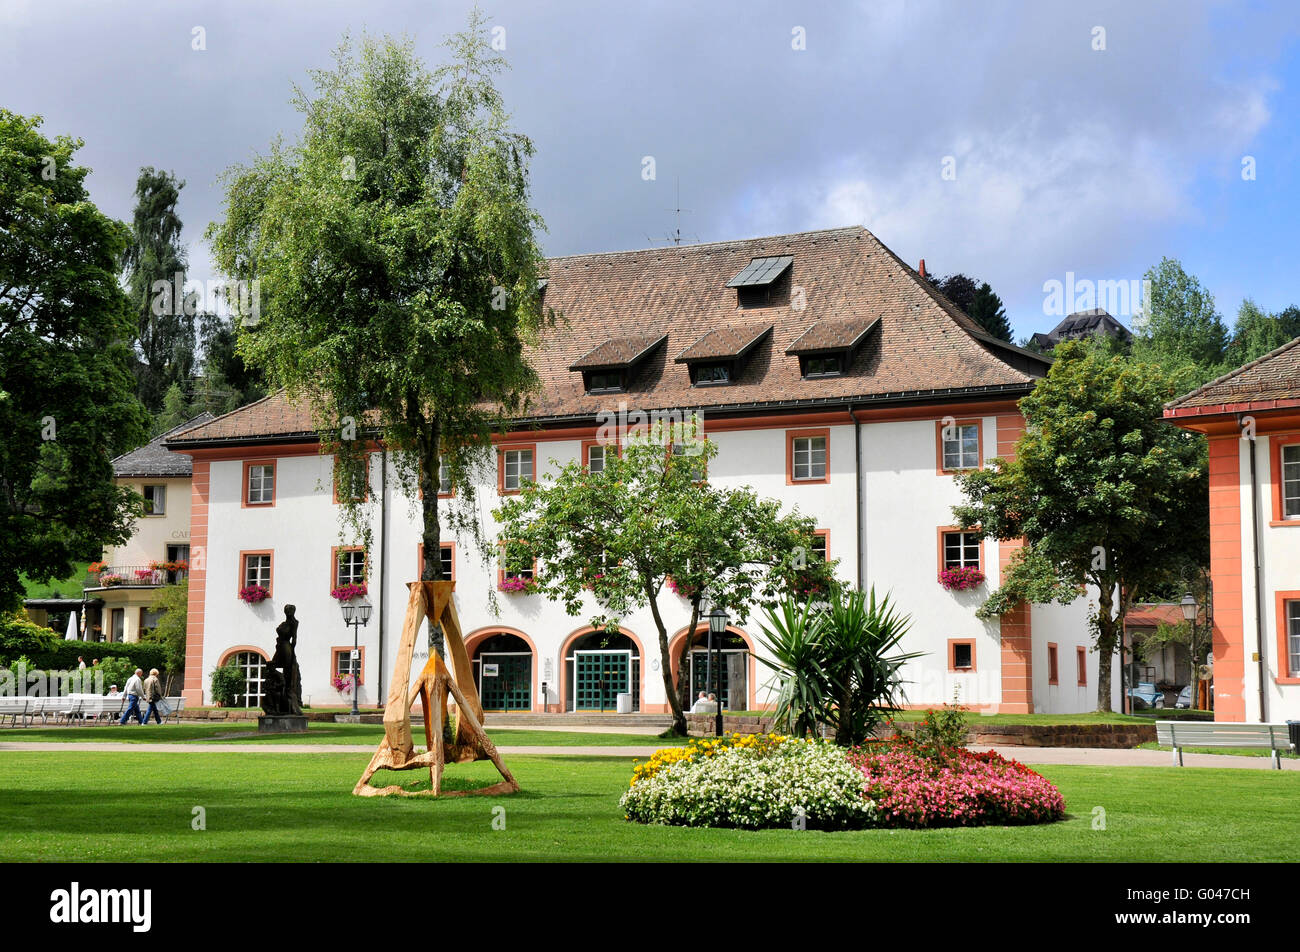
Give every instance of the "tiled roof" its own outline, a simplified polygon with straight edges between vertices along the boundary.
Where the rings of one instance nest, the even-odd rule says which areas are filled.
[[[1155,628],[1162,623],[1174,625],[1184,621],[1181,605],[1177,603],[1140,603],[1132,606],[1125,616],[1125,628]]]
[[[730,407],[825,403],[909,395],[916,398],[983,390],[1022,392],[1047,371],[1048,359],[994,339],[862,227],[852,227],[780,236],[549,259],[545,304],[562,316],[529,355],[543,385],[526,412],[527,419],[589,419],[623,400],[633,409],[698,409],[719,412]],[[770,326],[774,329],[752,351],[736,380],[725,386],[692,387],[688,366],[673,359],[722,328]],[[310,413],[277,394],[185,433],[183,442],[310,434]],[[844,375],[803,380],[798,358],[786,355],[792,344],[824,321],[827,328],[863,328],[878,320],[880,326],[866,337]],[[795,259],[782,281],[788,281],[793,296],[760,304],[744,301],[726,284],[755,258],[785,256]],[[636,349],[667,334],[667,346],[654,348],[629,376],[627,393],[586,394],[581,369],[616,360],[626,364]]]
[[[1282,400],[1300,400],[1300,337],[1271,352],[1167,404],[1165,409],[1174,411],[1201,407],[1210,407]]]
[[[112,463],[115,477],[184,477],[192,475],[192,460],[189,455],[168,449],[164,445],[165,440],[189,428],[214,420],[212,413],[205,412],[157,437],[147,444],[114,459]]]
[[[771,321],[763,323],[740,325],[717,328],[709,331],[692,343],[675,358],[675,363],[688,363],[694,361],[740,357],[757,344],[773,329]]]

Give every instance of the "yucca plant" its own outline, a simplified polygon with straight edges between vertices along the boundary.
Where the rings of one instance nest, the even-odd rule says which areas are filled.
[[[901,667],[921,654],[895,652],[911,625],[911,617],[898,611],[887,595],[877,601],[873,586],[869,593],[837,586],[823,603],[799,603],[790,597],[769,611],[759,639],[771,658],[758,657],[773,673],[778,685],[775,725],[798,736],[817,733],[820,723],[834,728],[837,743],[848,747],[863,742],[887,716],[897,711],[904,697]]]
[[[787,597],[775,606],[765,610],[766,623],[759,622],[762,633],[757,638],[771,658],[756,654],[758,660],[772,670],[778,685],[774,722],[778,728],[800,737],[818,733],[818,724],[826,705],[827,680],[822,666],[823,650],[821,642],[825,621],[821,613],[809,602],[799,603],[792,597]]]

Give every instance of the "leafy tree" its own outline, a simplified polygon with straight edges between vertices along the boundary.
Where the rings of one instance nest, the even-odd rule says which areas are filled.
[[[543,223],[529,204],[528,161],[534,150],[530,139],[512,130],[493,78],[505,65],[487,42],[485,20],[476,9],[466,30],[448,40],[452,61],[429,75],[408,42],[364,38],[356,51],[345,39],[333,70],[313,72],[315,96],[297,88],[294,103],[305,119],[297,145],[273,144],[269,154],[227,175],[225,218],[209,230],[219,268],[231,279],[260,282],[261,315],[256,327],[239,329],[239,354],[312,409],[324,451],[337,454],[342,498],[359,497],[368,477],[363,437],[372,433],[394,452],[399,486],[413,500],[419,488],[424,551],[437,553],[441,532],[437,483],[444,464],[458,490],[448,521],[487,549],[479,522],[471,469],[490,456],[492,433],[524,407],[538,380],[524,353],[543,320],[538,287],[544,260],[534,235]],[[362,502],[344,506],[347,527],[368,547],[371,533]],[[427,558],[424,578],[442,578],[441,560]],[[430,639],[438,649],[441,633],[432,627]]]
[[[1139,360],[1156,364],[1180,376],[1179,386],[1185,391],[1213,378],[1226,370],[1225,351],[1229,333],[1217,310],[1213,296],[1195,276],[1187,274],[1177,259],[1162,258],[1161,262],[1147,271],[1145,277],[1150,283],[1149,301],[1144,302],[1140,321],[1136,321],[1132,352]]]
[[[165,650],[165,666],[167,673],[167,686],[164,692],[170,695],[172,682],[183,675],[185,663],[188,603],[188,579],[179,583],[160,587],[155,594],[149,610],[161,613],[154,628],[144,633],[141,640],[147,643],[161,644]]]
[[[976,290],[967,313],[991,335],[1006,342],[1012,342],[1012,330],[1008,320],[1002,300],[992,289],[988,283],[984,282]]]
[[[1002,541],[1026,540],[1003,579],[977,613],[981,618],[998,617],[1023,602],[1073,602],[1089,584],[1098,589],[1096,610],[1091,614],[1100,661],[1098,710],[1111,710],[1111,665],[1127,611],[1134,601],[1189,558],[1208,565],[1208,481],[1204,440],[1167,424],[1161,418],[1163,404],[1180,393],[1174,377],[1157,366],[1091,351],[1077,341],[1058,344],[1050,373],[1019,405],[1028,425],[1012,461],[996,460],[991,468],[962,473],[958,482],[969,501],[953,509],[961,525]]]
[[[166,432],[185,422],[193,416],[190,411],[190,407],[183,391],[178,383],[172,383],[169,387],[163,401],[162,409],[155,417],[152,433],[156,436]]]
[[[38,131],[42,120],[0,110],[0,433],[0,609],[16,606],[24,591],[20,573],[37,582],[69,577],[75,561],[96,555],[101,546],[125,543],[143,503],[138,495],[115,484],[110,459],[142,442],[149,418],[135,397],[128,344],[133,332],[131,309],[116,279],[127,238],[125,226],[104,216],[90,201],[83,182],[90,170],[72,164],[81,141],[61,136],[51,142]]]
[[[774,720],[797,736],[817,735],[820,723],[832,727],[839,745],[851,746],[863,743],[888,716],[898,710],[903,698],[901,667],[921,654],[896,652],[911,623],[910,616],[902,615],[885,595],[878,603],[873,587],[869,593],[835,586],[826,602],[800,604],[790,597],[774,609],[768,609],[760,638],[769,656],[757,658],[774,672],[779,684]]]
[[[1008,342],[1012,341],[1012,331],[1001,299],[987,282],[981,282],[959,272],[942,278],[933,275],[929,277],[931,284],[959,309],[978,323],[991,335]]]
[[[265,376],[261,369],[247,365],[237,349],[237,327],[231,315],[205,312],[197,316],[200,353],[200,372],[193,388],[190,410],[191,417],[205,411],[218,415],[228,412],[267,395]]]
[[[677,438],[663,426],[656,426],[630,439],[619,456],[608,451],[603,471],[592,474],[575,461],[504,501],[494,514],[500,525],[500,536],[538,560],[536,589],[577,616],[594,599],[593,628],[617,631],[620,619],[635,608],[648,607],[657,630],[661,671],[676,733],[686,732],[682,695],[672,678],[668,632],[659,603],[669,579],[691,602],[691,620],[686,641],[689,646],[706,604],[724,606],[732,620],[742,625],[755,605],[775,604],[796,577],[829,585],[830,566],[809,557],[814,541],[815,522],[796,513],[782,515],[778,502],[760,498],[748,488],[724,489],[699,478],[701,469],[716,452],[716,445],[693,437]],[[667,439],[699,453],[672,454],[666,447]],[[678,680],[688,680],[684,667]]]
[[[181,241],[182,222],[175,211],[184,182],[169,173],[146,166],[140,170],[136,188],[137,201],[124,261],[124,277],[136,314],[135,342],[139,362],[136,369],[141,400],[152,411],[158,410],[170,385],[187,385],[194,363],[195,339],[194,315],[197,304],[194,295],[183,292],[188,257]]]
[[[1248,297],[1241,304],[1226,353],[1226,363],[1231,368],[1238,367],[1258,358],[1300,336],[1300,308],[1292,306],[1274,315],[1267,313]]]

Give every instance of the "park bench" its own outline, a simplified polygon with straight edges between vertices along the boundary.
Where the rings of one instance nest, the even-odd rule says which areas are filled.
[[[165,702],[167,706],[168,712],[163,718],[164,723],[173,722],[177,722],[179,715],[185,704],[185,700],[183,696],[166,697]]]
[[[1281,769],[1279,751],[1291,749],[1288,726],[1284,724],[1265,724],[1183,721],[1156,721],[1158,744],[1173,748],[1173,764],[1183,766],[1183,747],[1269,748],[1272,767]]]
[[[19,719],[26,719],[31,699],[26,697],[0,698],[0,725],[7,718],[12,726],[19,727]]]

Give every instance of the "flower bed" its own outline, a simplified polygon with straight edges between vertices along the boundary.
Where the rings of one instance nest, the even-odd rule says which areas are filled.
[[[811,829],[851,829],[875,826],[916,828],[989,825],[1018,825],[1051,822],[1064,817],[1064,799],[1053,784],[1024,765],[993,753],[975,754],[963,748],[922,745],[901,737],[848,751],[833,744],[767,734],[728,736],[693,740],[686,746],[658,750],[649,761],[636,765],[629,789],[619,801],[628,820],[645,823],[757,829],[802,826]]]
[[[789,739],[774,735],[727,736],[723,738],[692,742],[689,746],[657,752],[650,762],[637,766],[629,789],[619,801],[629,820],[670,825],[747,828],[853,829],[873,825],[877,806],[862,796],[862,775],[848,763],[843,749],[815,741]]]
[[[1017,761],[1006,759],[992,751],[978,754],[959,747],[935,749],[897,738],[890,741],[853,750],[848,757],[866,779],[866,794],[879,805],[881,826],[920,827],[1033,824],[1056,821],[1064,817],[1064,800],[1058,789],[1049,781]]]

